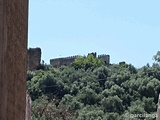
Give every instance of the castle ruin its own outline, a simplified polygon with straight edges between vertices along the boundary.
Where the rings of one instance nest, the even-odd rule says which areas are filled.
[[[109,65],[110,63],[110,56],[105,54],[101,54],[103,55],[98,55],[98,58],[103,60],[103,61],[105,65]]]
[[[66,57],[60,58],[50,59],[50,63],[52,66],[57,68],[58,67],[62,66],[62,65],[66,66],[71,65],[72,62],[73,64],[74,60],[79,56],[77,55],[75,56]],[[109,65],[110,63],[110,56],[105,54],[99,55],[98,56],[98,57],[97,57],[97,52],[96,54],[96,52],[91,52],[93,53],[88,53],[88,55],[92,54],[95,58],[96,57],[103,60],[103,63],[104,61],[105,65]]]
[[[40,66],[41,58],[41,49],[37,47],[38,48],[29,48],[28,51],[28,70],[35,70]]]
[[[41,60],[41,49],[37,47],[38,48],[29,48],[28,51],[28,70],[35,70],[37,69],[42,65],[40,64]],[[56,68],[57,68],[63,65],[66,66],[68,66],[72,64],[79,55],[74,55],[76,56],[72,56],[59,58],[50,59],[50,65],[51,65]],[[93,53],[88,53],[88,55],[92,55],[91,54],[95,57],[99,58],[100,59],[104,62],[105,65],[109,65],[110,63],[110,56],[105,54],[99,55],[97,57],[97,53],[95,52],[91,52]]]

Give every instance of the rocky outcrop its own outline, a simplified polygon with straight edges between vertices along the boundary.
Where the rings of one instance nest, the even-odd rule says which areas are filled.
[[[28,70],[35,70],[40,66],[41,58],[41,49],[39,48],[29,48],[28,53]]]
[[[28,0],[0,0],[0,120],[25,120],[26,100],[26,82],[27,62],[27,42],[28,20]]]
[[[159,96],[157,106],[157,115],[156,118],[157,116],[156,120],[160,120],[160,93]]]
[[[26,93],[26,116],[25,120],[31,120],[31,101],[32,103],[31,98],[28,93],[27,95]]]

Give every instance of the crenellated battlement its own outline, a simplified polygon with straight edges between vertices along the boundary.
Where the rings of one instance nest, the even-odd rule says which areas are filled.
[[[104,54],[100,54],[102,55],[98,55],[98,58],[109,56],[110,55]]]
[[[80,55],[76,55],[74,56],[64,57],[65,59],[76,58]]]
[[[71,56],[59,58],[50,59],[50,64],[54,66],[52,67],[59,67],[63,65],[68,66],[69,65],[73,62],[74,62],[75,59],[81,55],[74,55],[76,56]],[[110,60],[110,56],[105,54],[100,54],[102,55],[98,55],[98,58],[101,58],[107,66],[108,64],[109,66]],[[95,52],[91,52],[93,53],[88,53],[89,56],[91,54],[95,57],[97,57],[97,53]]]
[[[80,55],[74,55],[76,56],[71,56],[59,58],[50,59],[50,61],[55,60],[62,60],[67,59],[65,60],[70,59],[74,59],[78,57]]]
[[[105,64],[108,65],[110,64],[110,56],[106,54],[100,54],[102,55],[98,55],[98,58],[102,59]]]

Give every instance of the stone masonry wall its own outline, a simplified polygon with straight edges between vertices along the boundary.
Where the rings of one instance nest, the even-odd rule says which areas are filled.
[[[26,113],[25,120],[31,120],[31,102],[32,104],[31,97],[29,95],[29,94],[26,93]]]
[[[106,64],[104,65],[109,65],[110,63],[110,56],[105,54],[101,55],[98,55],[98,58],[104,60],[102,61]]]
[[[52,66],[57,68],[58,67],[62,66],[63,65],[67,66],[71,64],[73,61],[74,63],[74,61],[78,55],[74,56],[61,58],[50,59],[50,63]],[[98,58],[103,60],[105,64],[105,65],[109,65],[110,63],[110,56],[105,54],[101,55],[98,55]],[[91,54],[95,57],[97,57],[97,53],[95,52],[91,52],[93,53],[88,53],[89,56]]]
[[[0,0],[0,120],[25,120],[26,98],[26,83],[27,63],[27,42],[28,20],[28,0]]]
[[[62,58],[52,59],[51,58],[50,63],[53,67],[57,67],[55,68],[62,66],[63,65],[67,66],[71,64],[76,58],[78,56],[74,56],[70,57]]]
[[[28,53],[28,70],[35,70],[40,66],[41,58],[41,49],[39,48],[29,48]]]

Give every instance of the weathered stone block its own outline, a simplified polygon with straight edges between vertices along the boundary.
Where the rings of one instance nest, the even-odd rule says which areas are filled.
[[[0,120],[25,120],[26,98],[26,81],[27,61],[27,42],[28,20],[28,0],[0,0]]]
[[[40,66],[41,58],[41,49],[39,48],[29,48],[28,53],[28,70],[35,70]]]

